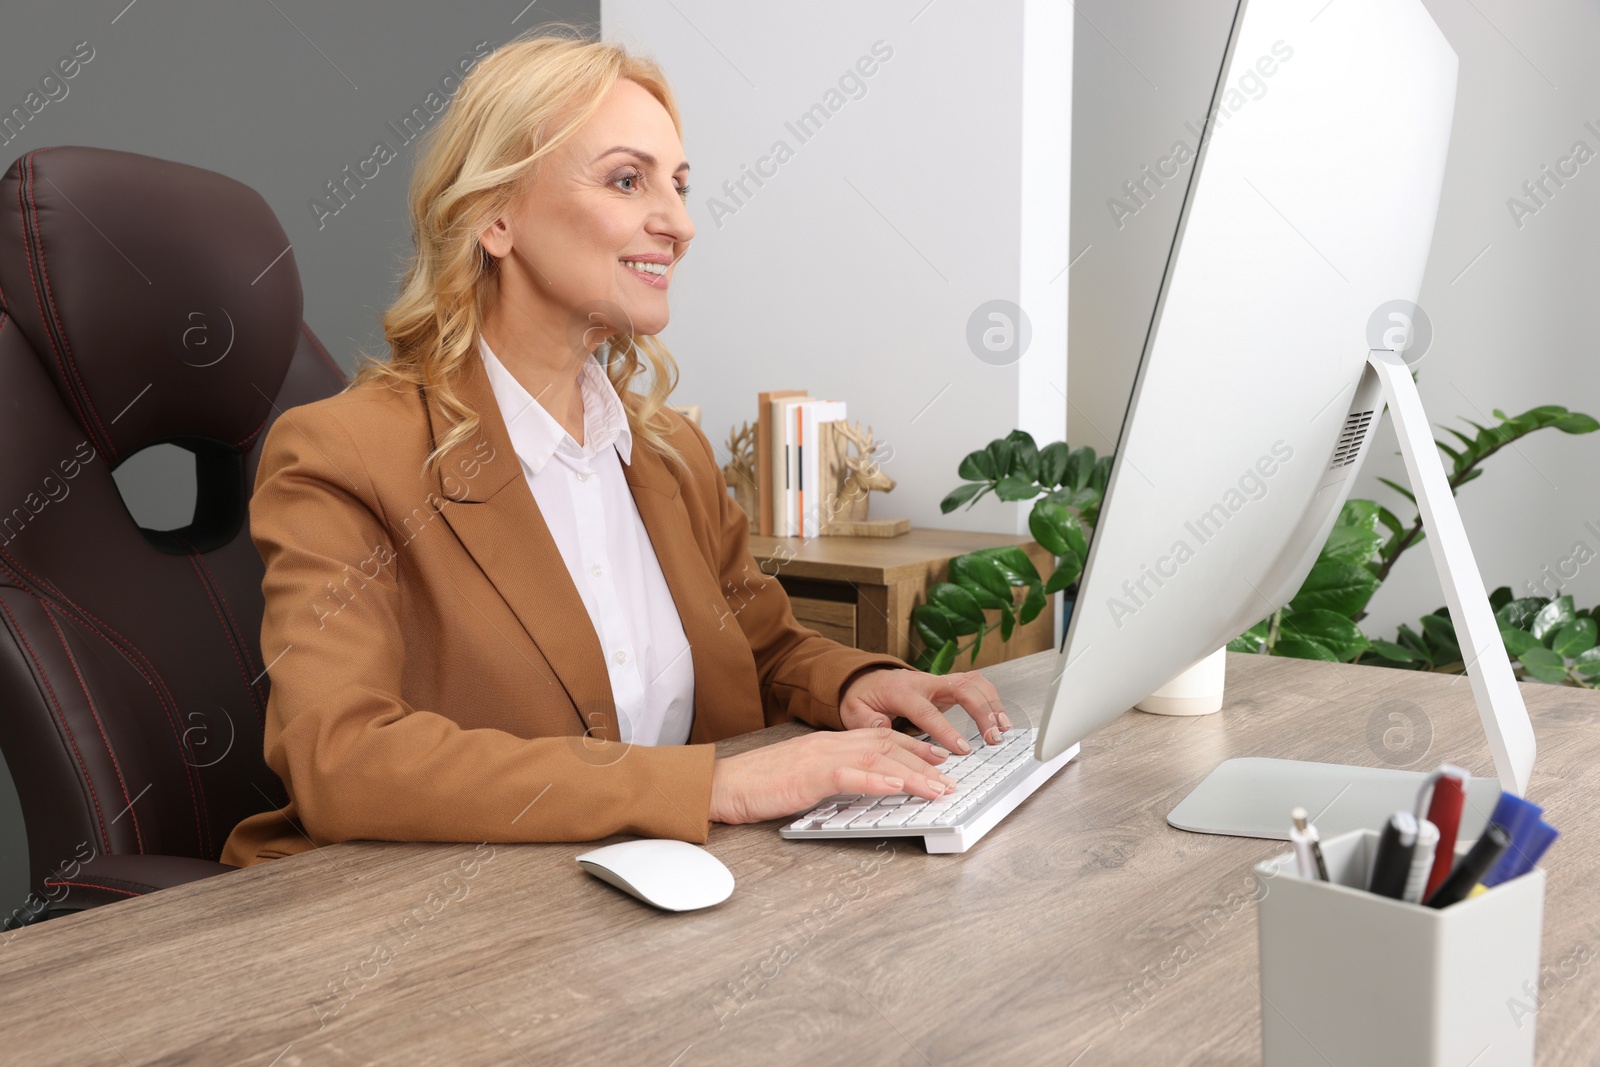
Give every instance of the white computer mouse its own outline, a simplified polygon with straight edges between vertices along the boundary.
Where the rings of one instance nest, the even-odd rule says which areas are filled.
[[[726,900],[734,890],[734,879],[728,868],[703,848],[690,843],[671,839],[639,839],[605,846],[575,856],[577,862],[590,873],[647,903],[664,910],[685,911],[708,907]]]

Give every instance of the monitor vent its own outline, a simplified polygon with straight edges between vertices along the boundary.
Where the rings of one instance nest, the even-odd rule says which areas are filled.
[[[1373,411],[1353,412],[1348,416],[1329,467],[1331,471],[1354,463],[1359,454],[1373,416]]]

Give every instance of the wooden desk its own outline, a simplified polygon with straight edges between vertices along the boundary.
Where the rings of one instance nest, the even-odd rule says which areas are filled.
[[[706,912],[660,914],[581,872],[571,858],[592,844],[493,845],[469,879],[457,869],[474,845],[345,844],[20,930],[0,952],[1,1059],[20,1064],[554,1064],[881,1064],[1230,1065],[1259,1063],[1256,932],[1250,866],[1284,844],[1188,834],[1165,826],[1164,814],[1221,759],[1248,754],[1381,764],[1369,746],[1368,713],[1377,703],[1405,701],[1432,726],[1427,765],[1445,757],[1487,774],[1491,770],[1467,686],[1445,676],[1233,655],[1226,710],[1200,719],[1126,715],[1084,743],[1084,754],[964,856],[927,856],[916,843],[787,843],[772,824],[716,828],[709,844],[740,882],[731,900]],[[1531,791],[1565,833],[1550,855],[1543,955],[1547,965],[1569,960],[1537,1015],[1539,1065],[1593,1065],[1600,1042],[1600,973],[1594,887],[1600,883],[1600,694],[1542,685],[1524,685],[1541,749]],[[991,669],[1015,721],[1042,698],[1052,657],[1044,654]],[[792,723],[727,743],[731,751],[798,732]],[[1184,944],[1193,954],[1180,968],[1169,963]]]
[[[911,624],[911,608],[925,602],[926,588],[945,579],[950,558],[984,548],[1016,545],[1025,551],[1044,580],[1055,568],[1055,558],[1035,541],[1023,536],[999,533],[917,528],[893,538],[849,537],[779,537],[751,535],[750,549],[764,574],[775,575],[789,597],[797,621],[836,641],[868,651],[889,653],[913,663],[918,642]],[[1016,627],[1009,642],[1000,642],[998,630],[988,634],[975,666],[981,668],[1052,648],[1059,594],[1050,594],[1048,605],[1032,622]],[[969,654],[963,653],[951,670],[974,669]],[[999,620],[998,609],[985,612],[991,624]],[[1020,586],[1015,601],[1021,605]]]

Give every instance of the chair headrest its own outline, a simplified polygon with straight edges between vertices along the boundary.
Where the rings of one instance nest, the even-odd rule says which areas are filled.
[[[295,352],[302,313],[301,285],[290,242],[267,203],[253,189],[215,172],[132,153],[84,147],[40,149],[17,159],[0,180],[0,297],[89,439],[113,463],[157,441],[195,436],[246,449],[265,421]]]

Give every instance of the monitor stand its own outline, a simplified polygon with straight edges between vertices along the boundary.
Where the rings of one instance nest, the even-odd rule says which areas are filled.
[[[1466,663],[1466,670],[1499,779],[1473,779],[1462,824],[1462,836],[1480,831],[1501,790],[1521,796],[1526,792],[1535,756],[1535,741],[1531,723],[1494,617],[1410,369],[1398,351],[1372,350],[1368,356],[1369,373],[1375,374],[1394,423],[1429,545]],[[1222,764],[1169,814],[1168,822],[1177,828],[1210,834],[1286,839],[1290,809],[1305,806],[1324,837],[1356,828],[1376,829],[1394,809],[1413,809],[1424,772],[1252,758],[1230,760]]]

